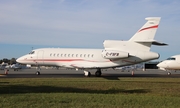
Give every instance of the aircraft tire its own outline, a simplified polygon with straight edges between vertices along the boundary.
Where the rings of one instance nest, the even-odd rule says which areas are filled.
[[[100,77],[102,73],[100,72],[102,71],[96,71],[95,74],[96,77]]]
[[[171,75],[170,71],[169,73],[168,71],[167,75]]]
[[[90,77],[91,75],[91,73],[87,71],[85,71],[84,74],[85,77]]]
[[[91,75],[90,71],[89,73],[88,71],[88,77],[92,76]]]
[[[36,75],[40,75],[40,72],[38,71],[37,70]]]

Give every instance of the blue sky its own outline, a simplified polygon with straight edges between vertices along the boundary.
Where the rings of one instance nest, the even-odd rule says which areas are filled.
[[[180,54],[178,47],[180,47],[180,5],[180,0],[0,0],[0,47],[1,51],[0,55],[0,59],[7,58],[17,58],[27,53],[29,53],[32,48],[54,47],[93,48],[103,48],[103,40],[127,40],[131,38],[142,25],[146,22],[145,19],[147,17],[161,17],[161,20],[155,39],[156,40],[170,44],[167,46],[162,47],[156,46],[152,46],[151,51],[158,52],[161,56],[159,60],[163,60],[172,55]]]

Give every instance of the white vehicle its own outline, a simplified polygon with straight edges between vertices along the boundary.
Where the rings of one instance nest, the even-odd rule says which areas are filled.
[[[167,71],[169,72],[166,74],[171,75],[171,72],[168,71],[174,71],[180,70],[180,55],[175,55],[173,56],[172,56],[167,59],[163,61],[156,65],[160,68],[159,69],[166,71]]]
[[[150,48],[152,44],[157,45],[166,45],[168,44],[160,43],[154,40],[154,37],[160,21],[160,17],[149,17],[145,19],[148,21],[137,31],[132,38],[127,41],[113,40],[105,40],[103,44],[104,45],[104,49],[84,49],[62,48],[45,48],[32,50],[29,54],[23,56],[17,59],[17,62],[25,64],[37,65],[38,67],[41,66],[56,66],[70,68],[75,68],[76,70],[81,69],[85,70],[84,71],[85,76],[89,76],[92,74],[88,71],[91,69],[98,69],[95,73],[96,76],[101,76],[102,72],[101,73],[101,69],[112,68],[131,65],[159,58],[159,54],[155,52],[150,52]],[[37,70],[36,74],[40,74],[39,70],[38,72]]]

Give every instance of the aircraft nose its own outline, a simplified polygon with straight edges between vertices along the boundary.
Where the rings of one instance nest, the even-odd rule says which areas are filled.
[[[166,63],[162,62],[158,64],[157,63],[157,67],[162,68],[166,67]]]
[[[158,66],[156,67],[161,67],[161,63],[160,63],[156,65]]]
[[[17,59],[16,62],[21,63],[22,63],[22,58],[21,57]]]
[[[20,59],[19,61],[19,58],[15,61],[19,63]]]

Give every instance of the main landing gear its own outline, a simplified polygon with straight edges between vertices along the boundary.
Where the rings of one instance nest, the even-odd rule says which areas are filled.
[[[102,73],[101,70],[102,69],[97,69],[96,73],[95,71],[95,76],[98,77],[100,77]]]
[[[102,69],[97,69],[96,73],[95,71],[95,76],[98,77],[100,77],[102,73],[101,70]],[[84,75],[87,77],[90,77],[91,75],[92,74],[88,71],[84,71]]]
[[[37,75],[40,75],[40,72],[38,71],[37,70],[35,74]]]
[[[40,70],[42,69],[38,66],[36,70],[37,70],[35,74],[38,75],[40,75]]]
[[[84,69],[84,76],[89,77],[91,76],[91,73],[89,71],[85,71]]]
[[[171,75],[171,72],[168,72],[167,75]]]

